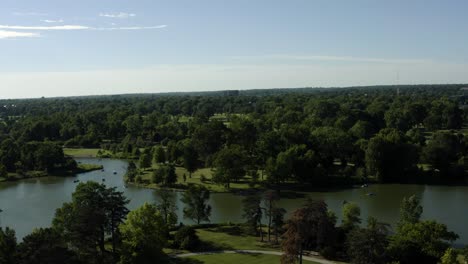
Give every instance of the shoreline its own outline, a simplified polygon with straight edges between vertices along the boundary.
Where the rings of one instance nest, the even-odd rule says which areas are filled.
[[[91,164],[79,164],[75,170],[67,171],[60,170],[48,173],[44,171],[30,171],[26,172],[22,175],[15,173],[9,173],[8,178],[4,178],[0,179],[0,184],[2,183],[15,182],[24,180],[41,178],[50,177],[56,177],[60,178],[67,177],[74,177],[78,174],[90,172],[103,169],[103,165]]]

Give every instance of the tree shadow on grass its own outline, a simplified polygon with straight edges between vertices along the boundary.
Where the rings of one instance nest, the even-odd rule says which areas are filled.
[[[198,251],[202,252],[213,251],[234,250],[232,249],[235,249],[226,244],[222,243],[217,243],[209,241],[201,241],[198,247]]]
[[[175,264],[203,264],[203,262],[199,260],[195,259],[187,258],[174,258],[168,263]]]
[[[220,226],[210,229],[211,232],[224,233],[234,236],[245,236],[247,235],[243,229],[242,228],[242,227],[235,225],[237,226]]]
[[[247,256],[258,257],[262,256],[264,254],[258,253],[245,252],[241,251],[236,251],[236,254],[247,255]]]

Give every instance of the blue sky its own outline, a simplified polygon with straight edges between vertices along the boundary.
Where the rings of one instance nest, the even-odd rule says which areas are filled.
[[[146,0],[1,0],[0,14],[0,98],[13,98],[99,94],[290,87],[319,87],[406,83],[468,83],[468,2],[463,0],[432,1],[322,0],[250,0],[222,1],[206,0],[168,1]]]

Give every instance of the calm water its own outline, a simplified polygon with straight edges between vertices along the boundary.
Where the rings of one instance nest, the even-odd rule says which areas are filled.
[[[49,226],[56,209],[64,203],[71,200],[71,195],[77,184],[73,180],[87,181],[92,180],[100,182],[105,178],[105,185],[114,186],[123,191],[130,200],[129,208],[133,209],[141,205],[145,202],[154,202],[158,200],[153,190],[133,187],[124,188],[123,177],[127,165],[126,161],[106,159],[101,160],[93,159],[79,159],[84,163],[98,163],[104,166],[105,172],[97,171],[81,174],[76,177],[56,178],[43,178],[0,184],[0,207],[3,211],[0,215],[0,225],[15,228],[19,240],[30,232],[36,227],[45,227]],[[306,197],[325,200],[331,209],[339,216],[343,200],[356,202],[362,209],[362,218],[366,219],[369,214],[382,221],[393,224],[398,220],[399,206],[403,197],[416,194],[421,197],[424,208],[423,219],[434,219],[448,225],[449,229],[459,234],[461,238],[455,243],[460,244],[468,244],[468,229],[466,225],[468,221],[468,187],[427,186],[419,185],[374,185],[364,189],[349,189],[336,191],[307,193],[304,197],[292,199],[283,199],[279,202],[280,206],[286,208],[289,212],[303,204]],[[224,193],[220,194],[212,194],[210,203],[213,208],[210,222],[241,222],[242,208],[241,201],[243,197],[238,195]],[[180,193],[176,193],[178,204],[179,220],[189,223],[189,220],[183,220],[182,215],[183,204],[179,201]],[[366,196],[370,192],[375,193],[375,196]],[[113,171],[118,172],[114,176]]]

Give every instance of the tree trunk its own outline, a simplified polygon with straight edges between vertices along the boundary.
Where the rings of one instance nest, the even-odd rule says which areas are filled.
[[[261,242],[265,241],[264,240],[263,235],[263,233],[261,221],[260,219],[259,224],[260,230]]]
[[[304,263],[302,261],[303,249],[302,242],[301,245],[299,256],[299,264],[300,264]]]
[[[275,228],[275,243],[278,244],[279,243],[278,236],[278,230],[279,229]]]
[[[272,202],[270,199],[269,206],[269,215],[268,232],[268,242],[271,242],[271,232],[272,216]]]
[[[115,221],[111,220],[111,230],[112,246],[112,251],[115,259],[116,255],[116,241],[115,237],[114,222]]]
[[[104,258],[105,248],[105,234],[104,229],[105,228],[101,227],[101,236],[99,240],[99,248],[101,252],[101,263]]]

